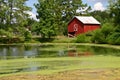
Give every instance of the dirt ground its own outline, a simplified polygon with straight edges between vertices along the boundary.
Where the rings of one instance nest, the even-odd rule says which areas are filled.
[[[56,74],[48,75],[37,75],[33,74],[21,75],[17,75],[5,77],[0,77],[0,80],[120,80],[120,69],[116,68],[117,69],[93,69],[89,70],[91,69],[87,70],[76,70],[68,71],[60,72]]]

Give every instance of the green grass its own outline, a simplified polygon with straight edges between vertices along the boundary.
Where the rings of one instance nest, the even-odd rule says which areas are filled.
[[[14,74],[24,74],[28,73],[41,74],[50,74],[62,71],[70,70],[81,69],[97,69],[95,68],[99,69],[112,68],[120,68],[120,63],[119,65],[120,61],[119,63],[120,59],[120,57],[110,56],[91,56],[87,57],[69,57],[53,58],[31,58],[21,59],[1,60],[0,63],[0,73],[8,73],[13,75]],[[26,69],[30,67],[31,66],[35,66],[39,67],[43,66],[47,66],[47,68],[42,70],[32,71],[33,72],[25,71],[19,71],[21,72],[17,71],[21,69]],[[5,76],[9,74],[4,74],[0,75],[1,76]]]

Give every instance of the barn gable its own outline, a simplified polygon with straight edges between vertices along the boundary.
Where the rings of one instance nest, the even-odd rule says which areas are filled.
[[[99,22],[94,18],[91,16],[86,17],[88,16],[75,16],[75,18],[76,18],[84,24],[100,24],[100,22]]]
[[[71,37],[76,36],[80,34],[83,33],[90,31],[96,30],[96,29],[100,28],[100,22],[96,20],[96,19],[91,16],[76,16],[69,22],[68,27],[68,36],[73,36]]]

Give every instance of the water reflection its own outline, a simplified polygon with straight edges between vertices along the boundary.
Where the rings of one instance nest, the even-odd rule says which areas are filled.
[[[68,51],[68,56],[73,57],[88,56],[94,55],[93,54],[93,53],[89,51],[80,51],[76,49],[73,49]]]
[[[93,46],[92,48],[92,52],[96,55],[106,55],[104,56],[109,55],[116,56],[120,56],[120,50],[119,49],[107,48],[101,47],[97,47]]]
[[[24,56],[24,58],[28,58],[31,57],[29,58],[37,56],[38,52],[37,51],[37,47],[35,46],[24,46],[22,56]]]
[[[9,71],[0,71],[0,75],[5,74],[9,74],[22,72],[29,72],[33,71],[44,70],[48,69],[48,66],[31,66],[30,64],[31,67],[28,66],[28,68],[24,68],[12,69],[7,69],[8,67],[5,69],[7,70],[11,70]],[[4,68],[2,67],[1,67],[0,70]]]
[[[106,48],[101,47],[89,46],[73,45],[68,45],[70,46],[66,45],[67,46],[63,45],[65,46],[59,45],[49,45],[33,46],[26,46],[20,45],[22,46],[0,46],[0,59],[9,59],[24,58],[33,58],[40,57],[38,58],[43,57],[60,57],[71,56],[73,57],[78,56],[76,57],[80,56],[84,56],[97,55],[109,55],[120,56],[120,50],[116,49]]]

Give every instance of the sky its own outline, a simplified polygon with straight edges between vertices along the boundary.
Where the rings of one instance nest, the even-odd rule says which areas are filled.
[[[93,8],[91,9],[93,10],[99,10],[104,11],[108,5],[108,0],[81,0],[84,2],[82,3],[86,3]],[[36,18],[36,13],[37,15],[36,10],[34,6],[34,4],[38,2],[38,0],[28,0],[26,3],[26,5],[32,7],[32,11],[31,11],[27,13],[31,15],[31,19],[32,17],[34,20],[38,20]]]
[[[82,3],[86,3],[93,8],[91,9],[93,10],[101,10],[102,11],[106,9],[108,5],[108,0],[81,0],[84,2]]]
[[[32,17],[33,19],[38,21],[38,19],[36,17],[37,13],[36,12],[36,8],[35,10],[34,4],[35,4],[39,1],[37,0],[28,0],[26,3],[27,6],[32,7],[32,11],[26,12],[31,15],[31,19]]]

